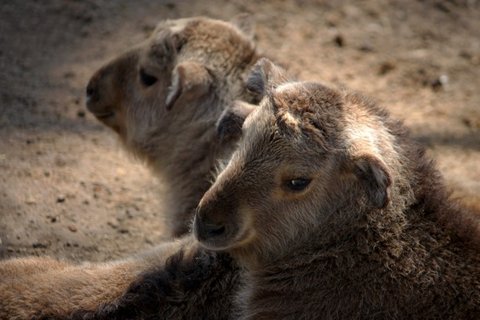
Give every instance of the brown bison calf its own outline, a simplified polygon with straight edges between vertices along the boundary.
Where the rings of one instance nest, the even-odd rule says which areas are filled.
[[[232,130],[219,122],[220,115],[228,111],[234,99],[249,101],[253,98],[245,89],[243,78],[258,58],[253,40],[253,22],[247,15],[238,15],[231,23],[205,18],[191,18],[165,21],[159,24],[150,39],[115,59],[96,72],[87,85],[87,107],[98,119],[118,133],[127,150],[146,161],[165,185],[163,197],[165,205],[162,209],[167,217],[174,237],[187,233],[196,205],[211,183],[211,175],[219,161],[229,156],[235,143]]]
[[[391,119],[387,113],[357,94],[334,90],[314,82],[287,82],[279,69],[263,59],[250,79],[249,87],[265,94],[259,107],[248,117],[243,126],[243,137],[230,162],[201,200],[194,222],[194,234],[205,248],[229,252],[246,269],[245,282],[237,297],[241,319],[480,319],[480,279],[479,222],[450,200],[437,170],[421,148],[410,139],[400,123]]]
[[[149,40],[102,67],[91,79],[87,88],[88,108],[98,119],[117,132],[128,149],[149,163],[166,184],[167,203],[163,210],[169,215],[174,236],[186,232],[198,201],[211,183],[211,177],[219,162],[228,158],[236,144],[241,123],[252,107],[245,103],[233,103],[234,99],[255,100],[244,86],[244,75],[258,57],[252,38],[253,32],[252,23],[246,15],[239,15],[231,23],[204,18],[172,20],[161,22]],[[158,275],[157,266],[163,267],[170,256],[171,264],[182,262],[183,267],[163,274],[164,291],[176,292],[169,279],[199,268],[206,283],[220,277],[225,280],[220,296],[213,287],[202,292],[191,289],[181,298],[193,304],[190,310],[172,300],[157,305],[166,316],[178,319],[201,313],[210,314],[215,318],[223,319],[221,306],[227,311],[231,300],[226,290],[236,285],[236,273],[232,273],[232,279],[215,271],[221,264],[224,270],[237,269],[228,257],[221,258],[215,253],[197,249],[196,243],[187,238],[162,245],[142,255],[110,263],[75,265],[49,258],[36,258],[16,259],[0,262],[0,319],[29,319],[35,316],[65,317],[77,309],[94,310],[117,299],[131,286],[135,291],[137,282],[151,274]],[[204,299],[214,296],[218,304],[195,303],[196,299]]]

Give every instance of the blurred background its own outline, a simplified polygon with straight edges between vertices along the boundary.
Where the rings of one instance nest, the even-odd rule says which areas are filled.
[[[463,0],[277,1],[181,1],[23,0],[0,2],[0,258],[44,254],[70,259],[100,261],[129,254],[156,244],[163,239],[164,222],[159,209],[161,186],[143,165],[123,152],[115,134],[95,120],[86,110],[84,94],[87,81],[94,71],[112,58],[145,39],[161,19],[203,15],[227,20],[242,12],[252,13],[257,21],[256,41],[261,50],[303,80],[316,80],[332,85],[358,90],[373,98],[398,118],[403,119],[415,137],[427,146],[456,196],[466,204],[480,209],[480,0]]]

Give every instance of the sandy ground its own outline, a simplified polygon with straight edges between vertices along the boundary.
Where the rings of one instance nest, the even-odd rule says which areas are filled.
[[[47,254],[67,259],[100,261],[129,254],[156,244],[164,238],[164,225],[161,210],[161,184],[142,165],[122,151],[114,133],[100,125],[84,108],[84,88],[91,74],[111,58],[146,38],[160,19],[201,15],[227,19],[241,12],[254,12],[257,22],[257,42],[262,50],[285,65],[301,79],[312,79],[361,91],[374,98],[395,116],[403,119],[417,138],[427,145],[456,196],[471,205],[480,206],[480,2],[475,0],[415,1],[411,0],[331,1],[180,1],[24,0],[1,2],[0,10],[0,258]]]

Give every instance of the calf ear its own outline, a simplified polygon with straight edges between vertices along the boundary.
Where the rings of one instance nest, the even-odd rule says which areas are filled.
[[[237,15],[230,20],[230,24],[231,23],[237,27],[249,40],[253,40],[253,39],[255,35],[255,29],[256,25],[255,20],[253,16],[247,13],[242,13]]]
[[[228,141],[240,137],[242,131],[242,127],[243,123],[248,115],[253,111],[256,106],[242,101],[236,100],[232,106],[225,109],[217,122],[216,129],[217,127],[217,135],[221,141]]]
[[[170,86],[167,93],[165,104],[167,110],[171,110],[178,102],[188,102],[198,98],[210,92],[213,82],[212,76],[204,66],[196,62],[187,61],[179,64],[175,67],[172,73],[171,85]]]
[[[259,100],[269,92],[274,89],[280,85],[289,81],[288,77],[283,69],[277,66],[267,58],[261,58],[253,67],[252,71],[250,73],[246,82],[246,86],[247,90],[251,92],[255,97],[259,98]]]
[[[390,200],[390,195],[391,177],[384,163],[380,159],[373,155],[363,155],[354,159],[354,172],[355,174],[362,184],[366,192],[368,198],[373,206],[380,209],[386,207]]]

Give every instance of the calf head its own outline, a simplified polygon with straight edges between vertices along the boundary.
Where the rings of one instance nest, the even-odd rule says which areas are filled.
[[[242,73],[257,60],[255,47],[252,41],[253,29],[252,21],[248,16],[239,15],[231,23],[205,18],[194,18],[174,20],[168,20],[159,24],[148,40],[110,62],[95,73],[90,80],[87,87],[87,108],[103,123],[117,132],[127,147],[141,157],[160,166],[167,166],[173,162],[178,163],[185,159],[194,158],[196,153],[211,152],[215,136],[215,125],[220,124],[219,117],[230,114],[223,111],[231,106],[233,99],[248,99],[248,94],[244,88]]]
[[[390,135],[376,116],[366,107],[346,94],[326,87],[317,83],[287,81],[288,77],[281,70],[265,58],[257,62],[247,87],[264,95],[259,107],[254,110],[243,123],[241,143],[227,165],[201,200],[195,217],[194,234],[204,247],[216,250],[228,250],[234,253],[267,257],[271,254],[277,254],[314,233],[334,233],[361,218],[362,213],[373,210],[381,210],[389,205],[390,186],[392,182],[388,161],[383,155],[392,151]]]

